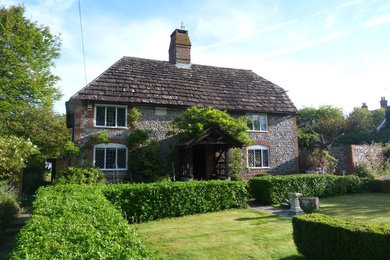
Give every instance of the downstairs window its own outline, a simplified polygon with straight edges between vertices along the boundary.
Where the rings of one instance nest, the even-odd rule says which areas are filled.
[[[127,146],[120,144],[108,143],[110,144],[99,144],[94,146],[94,166],[99,168],[102,170],[127,170],[127,165],[128,157]]]

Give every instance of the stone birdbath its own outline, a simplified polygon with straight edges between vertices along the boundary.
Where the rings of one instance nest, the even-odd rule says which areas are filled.
[[[291,207],[289,211],[294,215],[299,215],[304,214],[304,213],[301,207],[300,208],[299,197],[303,196],[301,195],[303,194],[294,192],[292,193],[288,193],[289,199],[290,197]]]

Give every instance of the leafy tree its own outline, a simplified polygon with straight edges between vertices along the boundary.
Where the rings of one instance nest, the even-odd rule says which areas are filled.
[[[354,109],[349,115],[347,119],[347,126],[346,131],[349,132],[359,132],[364,133],[371,132],[376,127],[374,121],[373,115],[372,115],[371,111],[366,108],[354,108]]]
[[[372,116],[373,118],[373,122],[375,127],[379,126],[381,122],[382,122],[385,117],[386,112],[386,108],[382,108],[375,110],[371,111]]]
[[[178,134],[179,138],[187,139],[188,138],[195,138],[202,134],[204,130],[210,127],[215,127],[227,132],[237,139],[245,144],[249,144],[251,140],[247,133],[248,128],[247,125],[249,119],[247,117],[243,116],[237,119],[230,116],[226,111],[222,111],[217,109],[212,109],[211,107],[203,108],[199,108],[194,106],[189,108],[183,113],[182,117],[177,117],[171,122],[171,126],[172,130],[169,134]]]
[[[54,64],[54,60],[59,57],[59,52],[60,42],[58,37],[52,35],[47,27],[39,25],[24,17],[25,10],[23,6],[13,6],[6,8],[0,6],[0,112],[11,111],[15,105],[25,105],[37,107],[51,107],[54,101],[60,99],[60,91],[54,86],[59,78],[52,74],[50,69]]]
[[[365,108],[355,108],[349,115],[346,120],[347,124],[346,130],[344,135],[338,139],[335,143],[338,145],[355,144],[366,144],[374,142],[387,142],[388,139],[382,140],[383,134],[375,132],[377,126],[381,123],[385,116],[386,111],[387,110],[383,108],[376,110],[371,111]]]
[[[298,114],[297,119],[298,129],[299,127],[298,135],[298,139],[301,148],[307,149],[311,149],[318,145],[320,149],[328,150],[338,137],[342,135],[345,129],[346,125],[346,121],[344,117],[341,109],[330,106],[322,106],[318,109],[309,107],[301,109]]]
[[[31,140],[32,143],[37,146],[40,152],[40,158],[45,159],[56,158],[60,156],[63,151],[65,145],[70,139],[70,131],[66,127],[64,116],[55,113],[49,108],[43,108],[27,107],[23,106],[22,108],[15,107],[13,112],[0,113],[0,135],[13,135]]]

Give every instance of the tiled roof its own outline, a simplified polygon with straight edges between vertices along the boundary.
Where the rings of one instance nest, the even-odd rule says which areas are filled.
[[[166,61],[162,61],[129,57],[123,57],[94,80],[70,98],[70,102],[78,100],[87,101],[93,103],[117,103],[139,105],[145,105],[179,107],[185,107],[192,106],[205,107],[209,106],[223,110],[232,111],[263,112],[288,113],[296,113],[297,109],[282,88],[248,70],[225,68],[192,64],[190,68],[182,68]]]

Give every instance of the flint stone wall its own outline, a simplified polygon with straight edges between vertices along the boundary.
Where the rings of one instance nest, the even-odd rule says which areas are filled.
[[[270,163],[271,167],[266,169],[250,169],[246,167],[243,176],[247,178],[261,172],[267,172],[273,174],[296,173],[298,170],[298,153],[296,129],[296,122],[294,116],[268,114],[268,132],[258,132],[253,131],[249,132],[249,136],[254,140],[252,145],[258,144],[267,145],[270,149]],[[161,142],[161,151],[163,159],[167,159],[168,155],[173,143],[173,137],[166,136],[170,128],[170,122],[176,117],[180,116],[184,110],[167,108],[165,115],[157,115],[155,107],[136,107],[141,114],[139,118],[137,126],[141,129],[148,130],[152,130],[151,139]],[[91,135],[107,130],[111,142],[126,144],[127,137],[132,131],[131,126],[125,129],[97,128],[93,126],[93,122],[94,118],[93,114],[94,110],[87,111],[86,104],[80,106],[75,115],[75,140],[77,144],[82,145],[86,143]],[[86,162],[93,163],[93,149],[89,149]],[[243,148],[243,162],[245,166],[247,165],[246,148]],[[242,115],[241,114],[235,114],[231,116],[237,117]]]

